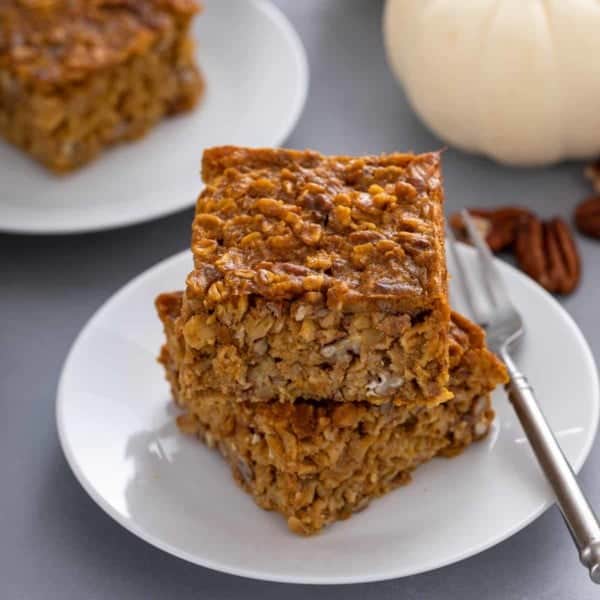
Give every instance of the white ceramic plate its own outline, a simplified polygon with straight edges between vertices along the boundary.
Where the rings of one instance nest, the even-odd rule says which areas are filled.
[[[69,464],[87,492],[115,520],[146,541],[177,556],[209,568],[253,578],[286,582],[331,584],[384,580],[429,570],[472,556],[519,531],[551,505],[553,499],[503,391],[494,397],[498,418],[490,436],[455,459],[436,459],[415,472],[413,483],[373,502],[367,510],[329,528],[314,538],[300,538],[288,531],[283,517],[257,508],[250,497],[238,489],[218,454],[176,430],[167,385],[155,358],[162,341],[162,331],[153,307],[153,298],[162,291],[180,289],[192,262],[187,252],[164,261],[133,280],[104,305],[81,332],[66,361],[58,389],[57,420],[60,439]],[[592,445],[598,421],[598,382],[593,357],[578,327],[554,299],[521,273],[501,262],[500,267],[515,302],[525,317],[526,337],[517,359],[536,389],[548,419],[573,467],[579,471]],[[471,249],[461,248],[468,259],[474,258]]]
[[[205,96],[196,110],[164,121],[141,140],[113,148],[82,169],[66,176],[53,176],[20,151],[0,140],[0,231],[35,233],[67,233],[97,230],[136,223],[159,217],[193,205],[201,187],[199,172],[203,148],[224,144],[255,146],[278,146],[286,139],[300,115],[306,96],[308,84],[307,60],[299,37],[278,8],[263,0],[203,0],[204,12],[195,19],[194,35],[198,41],[198,60],[207,81]]]

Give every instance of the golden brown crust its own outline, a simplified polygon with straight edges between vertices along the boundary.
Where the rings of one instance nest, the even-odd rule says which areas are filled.
[[[91,73],[125,62],[133,56],[144,54],[159,38],[172,34],[200,8],[194,0],[3,0],[0,4],[0,70],[5,69],[21,81],[36,87],[58,85],[81,80]]]
[[[322,294],[331,308],[375,303],[392,305],[397,310],[416,311],[435,305],[447,305],[442,208],[443,195],[438,154],[395,154],[361,157],[325,156],[313,151],[219,147],[205,151],[201,168],[207,186],[198,199],[193,229],[192,246],[196,268],[188,279],[188,295],[213,305],[227,297],[254,293],[270,299],[285,299]]]
[[[173,292],[165,292],[158,295],[155,300],[155,306],[160,319],[164,323],[175,320],[178,316],[181,310],[183,296],[183,292],[179,291],[175,291]]]

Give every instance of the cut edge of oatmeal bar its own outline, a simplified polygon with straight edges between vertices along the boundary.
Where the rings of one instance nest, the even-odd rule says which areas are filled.
[[[230,464],[235,480],[252,495],[259,506],[282,513],[293,532],[312,535],[330,522],[345,518],[366,507],[371,499],[409,481],[412,469],[436,456],[453,456],[487,434],[493,415],[488,394],[498,384],[506,380],[506,372],[502,364],[485,348],[483,331],[460,315],[453,315],[450,350],[454,399],[435,407],[397,407],[390,404],[375,406],[363,402],[350,405],[343,403],[302,401],[295,404],[239,402],[232,398],[216,394],[190,401],[182,399],[179,369],[185,359],[180,334],[175,324],[181,308],[181,292],[159,295],[156,304],[167,338],[159,359],[165,368],[175,401],[186,412],[177,419],[182,432],[196,435],[211,447],[216,447]]]
[[[448,351],[447,328],[440,326],[446,316],[434,309],[418,318],[405,314],[390,314],[377,310],[352,313],[329,310],[319,297],[309,304],[302,298],[291,301],[271,301],[255,295],[227,299],[206,311],[200,306],[192,316],[184,315],[178,320],[187,359],[181,371],[186,383],[186,391],[229,394],[257,402],[277,399],[283,401],[330,399],[349,402],[366,400],[380,405],[391,400],[397,403],[440,403],[451,397],[446,388],[448,376]]]
[[[184,433],[196,436],[209,447],[218,449],[230,466],[234,478],[254,499],[261,508],[281,512],[293,532],[304,535],[315,534],[326,525],[349,517],[367,507],[371,500],[411,481],[411,474],[418,467],[436,456],[453,457],[487,435],[494,417],[489,394],[471,399],[464,412],[452,401],[433,407],[402,407],[331,403],[265,404],[239,403],[230,399],[217,397],[186,407],[177,420],[178,427]]]

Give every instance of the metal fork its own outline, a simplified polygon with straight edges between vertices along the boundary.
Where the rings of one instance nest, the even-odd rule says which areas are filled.
[[[576,479],[575,475],[554,436],[537,402],[532,388],[525,377],[518,369],[509,352],[524,334],[522,319],[509,298],[491,252],[467,211],[463,209],[462,217],[467,229],[468,236],[475,246],[482,279],[489,306],[483,310],[475,301],[475,294],[466,276],[466,268],[456,246],[456,240],[450,227],[447,228],[450,250],[457,269],[456,278],[461,285],[465,299],[474,317],[485,330],[490,349],[499,356],[507,367],[510,379],[506,387],[507,393],[541,467],[554,491],[560,510],[578,550],[581,562],[588,568],[591,579],[600,585],[600,524]]]

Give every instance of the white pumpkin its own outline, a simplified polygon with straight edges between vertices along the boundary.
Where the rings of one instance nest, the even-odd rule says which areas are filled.
[[[520,165],[542,165],[565,159],[577,159],[600,155],[600,3],[596,0],[387,0],[384,13],[384,39],[391,68],[403,85],[410,103],[425,123],[444,140],[465,150],[485,154],[505,163]]]

